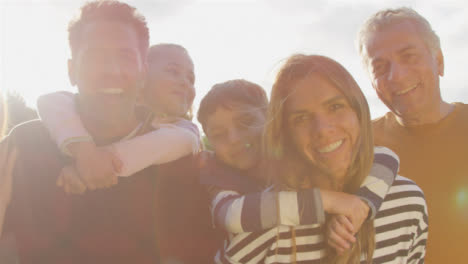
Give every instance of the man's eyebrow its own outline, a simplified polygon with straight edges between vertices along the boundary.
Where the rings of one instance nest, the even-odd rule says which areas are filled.
[[[404,47],[399,50],[398,49],[398,53],[403,53],[407,51],[416,49],[417,48],[412,45],[408,45]]]
[[[418,49],[413,45],[409,44],[405,46],[398,50],[397,53],[404,53],[404,52],[413,50]],[[371,59],[371,63],[372,65],[375,64],[382,62],[383,60],[382,58],[378,57],[379,58]]]

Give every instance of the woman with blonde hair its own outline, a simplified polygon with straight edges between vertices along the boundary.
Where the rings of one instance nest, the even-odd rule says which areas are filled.
[[[288,59],[279,72],[272,90],[268,116],[270,121],[265,128],[264,143],[266,154],[283,171],[274,180],[276,188],[280,190],[297,190],[313,187],[340,192],[355,193],[370,171],[374,156],[372,128],[368,104],[359,86],[346,69],[334,60],[323,56],[313,55],[294,55]],[[409,179],[397,176],[378,212],[374,221],[365,221],[356,235],[356,241],[350,249],[341,254],[337,254],[332,250],[324,250],[324,227],[319,225],[292,227],[278,227],[277,239],[270,247],[274,253],[275,262],[284,262],[288,258],[293,262],[327,260],[327,263],[382,263],[393,262],[418,263],[424,258],[427,235],[427,210],[423,194],[419,187]],[[338,216],[327,217],[329,243],[333,245],[337,243],[336,236],[345,230],[342,226],[348,219]]]

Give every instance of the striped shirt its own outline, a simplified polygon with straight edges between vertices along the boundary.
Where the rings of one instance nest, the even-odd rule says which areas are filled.
[[[398,175],[389,190],[374,220],[376,245],[373,257],[373,263],[423,263],[428,230],[427,209],[422,190],[412,181]],[[224,250],[220,251],[216,257],[216,263],[291,263],[294,257],[297,263],[319,263],[324,260],[326,256],[324,236],[324,224],[312,224],[310,225],[291,226],[281,225],[264,231],[248,232],[229,235],[229,240],[225,245]],[[293,254],[292,237],[294,232],[297,253]]]
[[[215,225],[228,232],[238,234],[238,233],[260,231],[279,225],[293,226],[325,223],[325,213],[323,207],[319,189],[314,188],[296,191],[283,191],[275,193],[268,191],[245,194],[238,190],[209,186],[209,190],[212,196],[212,209],[213,221]],[[397,174],[399,163],[398,156],[389,149],[384,147],[375,147],[374,154],[374,162],[370,174],[366,178],[356,194],[369,205],[370,210],[369,217],[373,219],[384,198],[393,182]]]

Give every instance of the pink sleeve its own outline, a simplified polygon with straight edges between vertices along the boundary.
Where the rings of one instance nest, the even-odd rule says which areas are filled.
[[[76,110],[75,99],[74,93],[64,92],[56,92],[40,96],[37,102],[38,111],[40,118],[59,147],[63,152],[69,154],[66,148],[69,143],[84,141],[92,141],[92,138],[82,124],[80,117]]]
[[[160,124],[158,129],[147,134],[123,141],[117,142],[106,147],[116,154],[118,158],[122,161],[123,166],[120,176],[128,176],[149,166],[154,165],[161,164],[176,160],[187,155],[198,152],[201,146],[200,142],[199,133],[196,125],[189,121],[185,120],[172,124]],[[92,141],[91,137],[83,125],[75,107],[74,94],[67,92],[57,92],[41,96],[38,100],[38,109],[40,117],[49,131],[52,137],[63,152],[69,154],[66,148],[69,143],[84,141]]]
[[[129,176],[149,166],[161,164],[176,160],[190,154],[194,154],[199,151],[201,146],[198,134],[198,130],[195,125],[196,133],[191,129],[183,128],[175,124],[164,124],[158,129],[143,135],[127,140],[114,143],[111,147],[112,150],[123,163],[122,171],[118,176]]]

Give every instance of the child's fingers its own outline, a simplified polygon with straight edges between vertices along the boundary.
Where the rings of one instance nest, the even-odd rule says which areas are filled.
[[[350,247],[349,243],[341,236],[335,231],[337,227],[333,227],[333,229],[329,230],[328,235],[328,240],[336,244],[338,247],[346,249],[349,249]]]
[[[66,192],[70,194],[81,194],[86,191],[86,186],[80,178],[77,172],[73,167],[69,167],[67,166],[62,170],[62,174],[64,179],[65,191]]]
[[[121,173],[123,168],[123,162],[114,154],[112,154],[112,162],[114,170],[117,173]]]
[[[341,247],[333,241],[329,239],[327,240],[327,244],[331,247],[336,251],[338,255],[342,255],[346,250],[346,249]]]
[[[348,242],[347,242],[336,234],[329,234],[327,243],[332,246],[339,251],[344,251],[350,249],[351,247]]]
[[[356,232],[355,233],[353,225],[351,222],[348,218],[342,215],[339,215],[335,217],[340,225],[341,225],[342,229],[339,230],[339,235],[343,237],[347,240],[354,243],[355,241],[355,237],[353,236]]]

